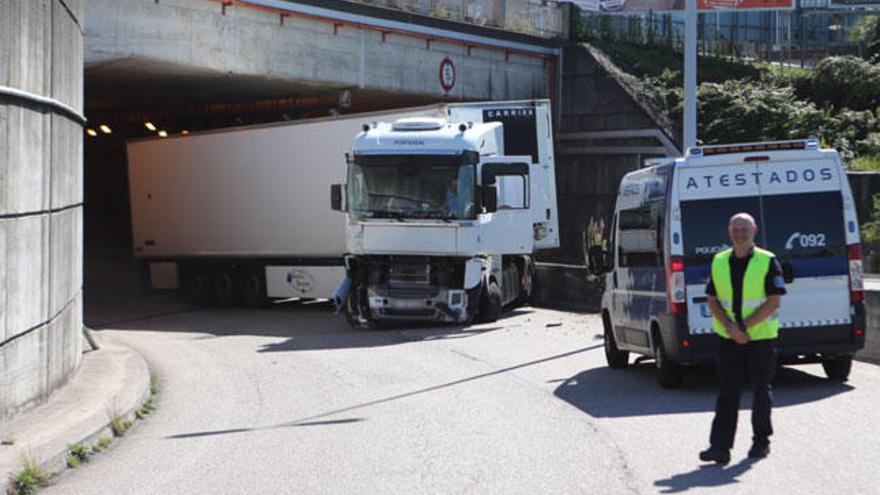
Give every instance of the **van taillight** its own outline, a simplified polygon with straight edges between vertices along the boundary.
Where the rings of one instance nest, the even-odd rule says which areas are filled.
[[[848,245],[849,274],[851,302],[864,302],[863,267],[861,245],[859,244]]]
[[[685,314],[687,311],[686,298],[686,289],[684,271],[684,264],[683,257],[677,256],[673,256],[670,260],[667,281],[668,279],[668,296],[671,314]]]

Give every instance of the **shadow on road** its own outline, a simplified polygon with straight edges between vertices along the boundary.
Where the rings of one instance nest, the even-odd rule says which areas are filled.
[[[717,392],[717,385],[711,368],[691,369],[682,388],[671,390],[661,389],[657,383],[653,364],[644,363],[621,370],[600,367],[586,370],[563,382],[554,392],[556,396],[594,417],[625,417],[713,411]],[[795,368],[784,367],[778,370],[774,385],[774,407],[785,407],[824,399],[853,390],[852,386],[830,381]],[[750,408],[751,394],[746,390],[743,394],[742,405]]]
[[[669,478],[655,481],[654,486],[662,489],[659,493],[681,493],[691,488],[704,487],[716,487],[739,482],[738,478],[750,469],[757,460],[747,458],[732,466],[723,467],[712,464],[705,464],[689,472],[675,475]]]
[[[397,401],[483,379],[507,373],[512,371],[561,359],[601,348],[604,346],[600,344],[577,349],[559,354],[538,359],[440,384],[352,405],[337,409],[322,412],[306,417],[275,425],[185,433],[167,436],[171,439],[180,439],[239,433],[261,430],[292,427],[350,423],[363,421],[363,418],[359,418],[339,420],[323,420],[329,417],[361,410],[377,405]]]
[[[386,329],[376,330],[352,329],[341,315],[335,314],[330,303],[298,302],[279,303],[263,309],[229,308],[200,308],[185,304],[176,294],[151,294],[129,298],[88,301],[84,309],[84,320],[87,326],[97,330],[103,329],[205,334],[197,339],[245,335],[253,336],[282,337],[286,340],[265,345],[257,352],[280,352],[375,347],[433,340],[466,338],[506,328],[504,320],[532,312],[532,308],[524,307],[506,311],[496,324],[465,326],[433,323],[417,325],[396,324]]]

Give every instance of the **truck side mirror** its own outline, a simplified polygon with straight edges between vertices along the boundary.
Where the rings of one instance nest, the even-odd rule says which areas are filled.
[[[483,185],[481,188],[481,204],[487,213],[492,213],[497,211],[497,203],[498,197],[496,185]]]
[[[331,187],[331,206],[332,210],[337,211],[344,211],[343,206],[343,199],[342,184],[332,184]]]
[[[588,248],[588,260],[587,258],[589,272],[594,275],[600,275],[608,271],[607,260],[607,252],[601,247],[603,246],[595,245]]]

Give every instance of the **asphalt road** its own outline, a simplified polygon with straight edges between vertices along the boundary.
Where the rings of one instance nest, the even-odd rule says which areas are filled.
[[[600,321],[596,316],[527,308],[517,309],[496,323],[477,326],[355,332],[324,306],[284,305],[261,311],[238,309],[197,310],[155,295],[121,305],[87,305],[86,321],[144,354],[161,379],[158,410],[89,464],[58,476],[46,494],[262,493],[355,494],[416,493],[570,493],[879,494],[880,482],[874,470],[880,463],[880,429],[875,427],[880,396],[880,367],[857,362],[847,384],[828,383],[817,365],[782,369],[775,383],[775,434],[771,457],[756,463],[745,459],[751,436],[748,409],[742,411],[732,463],[724,468],[698,463],[697,452],[706,446],[716,387],[709,369],[689,375],[682,390],[670,391],[658,388],[650,361],[623,371],[605,368]]]

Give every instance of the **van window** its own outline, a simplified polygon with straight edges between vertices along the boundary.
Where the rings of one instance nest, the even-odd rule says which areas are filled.
[[[665,201],[630,209],[620,210],[618,217],[618,233],[617,239],[619,267],[658,267],[663,266],[663,257],[665,214]]]
[[[766,196],[763,199],[764,222],[765,226],[763,240],[766,244],[766,248],[772,251],[781,259],[847,256],[841,193],[837,191],[828,192]]]
[[[760,199],[756,196],[749,197],[717,198],[702,200],[683,201],[681,205],[685,266],[709,265],[714,254],[732,246],[729,238],[728,229],[729,219],[735,214],[741,212],[749,213],[760,223]],[[755,239],[759,244],[761,240]]]

